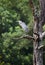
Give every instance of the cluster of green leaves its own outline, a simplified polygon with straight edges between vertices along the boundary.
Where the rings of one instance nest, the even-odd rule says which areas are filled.
[[[25,34],[21,27],[19,25],[17,21],[20,20],[24,21],[30,28],[31,31],[32,29],[31,25],[32,26],[32,17],[33,19],[32,15],[31,10],[29,7],[29,0],[13,0],[15,1],[9,0],[0,0],[0,65],[32,65],[32,41],[26,40],[27,39],[23,40],[25,39],[20,40],[16,40],[12,39],[23,35],[24,34]],[[32,35],[32,30],[31,33]],[[31,42],[31,47],[30,45]],[[30,22],[31,24],[29,24]]]

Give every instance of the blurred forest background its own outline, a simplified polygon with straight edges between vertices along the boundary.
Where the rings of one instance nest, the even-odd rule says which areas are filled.
[[[0,0],[0,65],[33,65],[33,42],[34,41],[25,39],[17,40],[16,39],[14,40],[13,38],[19,37],[23,35],[24,34],[28,34],[26,33],[25,33],[21,27],[19,25],[17,21],[20,20],[21,20],[26,23],[29,29],[30,30],[29,35],[33,35],[33,17],[31,9],[29,5],[29,0]],[[39,4],[38,0],[33,0],[36,7],[37,5],[39,8]],[[44,60],[44,65],[45,65],[45,59]],[[45,31],[45,26],[43,28]],[[45,39],[43,42],[45,43]],[[45,58],[45,54],[44,57]]]

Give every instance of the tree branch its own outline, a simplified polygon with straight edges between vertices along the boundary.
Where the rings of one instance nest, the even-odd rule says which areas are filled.
[[[23,36],[15,38],[12,39],[15,40],[19,40],[25,38],[26,39],[30,39],[28,40],[33,39],[34,41],[34,37],[27,35],[23,35]]]
[[[42,25],[42,27],[45,23],[45,0],[39,0],[40,8],[41,12],[40,10],[40,20],[41,18],[40,22]]]
[[[42,40],[45,36],[45,32],[43,32],[40,36],[40,37]]]
[[[45,45],[42,45],[37,48],[40,49],[44,47],[45,47]]]
[[[45,53],[45,51],[42,52]]]

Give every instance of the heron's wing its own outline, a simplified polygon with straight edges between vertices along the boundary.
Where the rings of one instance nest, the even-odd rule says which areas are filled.
[[[26,24],[24,22],[20,21],[19,24],[23,29],[25,32],[29,32],[28,28]]]

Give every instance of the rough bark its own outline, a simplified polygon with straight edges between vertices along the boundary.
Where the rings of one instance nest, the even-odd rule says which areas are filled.
[[[44,25],[45,23],[45,0],[39,0],[40,8],[41,13],[40,16],[41,25]]]
[[[45,13],[45,9],[44,8],[45,7],[45,3],[44,2],[45,2],[45,0],[39,0],[39,3],[40,3],[40,9],[41,9],[40,19],[37,15],[34,14],[38,11],[35,12],[35,7],[32,0],[30,0],[30,5],[32,9],[33,15],[34,16],[34,29],[33,30],[34,33],[36,33],[36,34],[33,34],[33,36],[35,40],[33,41],[33,49],[34,51],[33,51],[33,65],[43,65],[43,49],[42,48],[40,49],[37,48],[40,47],[42,45],[42,39],[40,39],[40,36],[42,34],[42,25],[44,25],[45,22],[44,21],[45,20],[45,16],[44,13]],[[44,1],[44,2],[43,1]],[[44,10],[44,11],[43,11]],[[38,35],[37,35],[38,34]]]
[[[33,49],[34,47],[33,51],[34,49],[33,56],[33,65],[43,65],[43,52],[42,54],[43,50],[42,48],[40,49],[37,48],[42,44],[42,38],[41,41],[39,37],[36,36],[38,35],[33,34],[33,35],[35,39],[33,43]],[[34,22],[34,31],[35,33],[39,33],[39,23],[38,22]],[[40,34],[39,35],[40,37]],[[37,38],[38,38],[38,39],[37,40]]]

